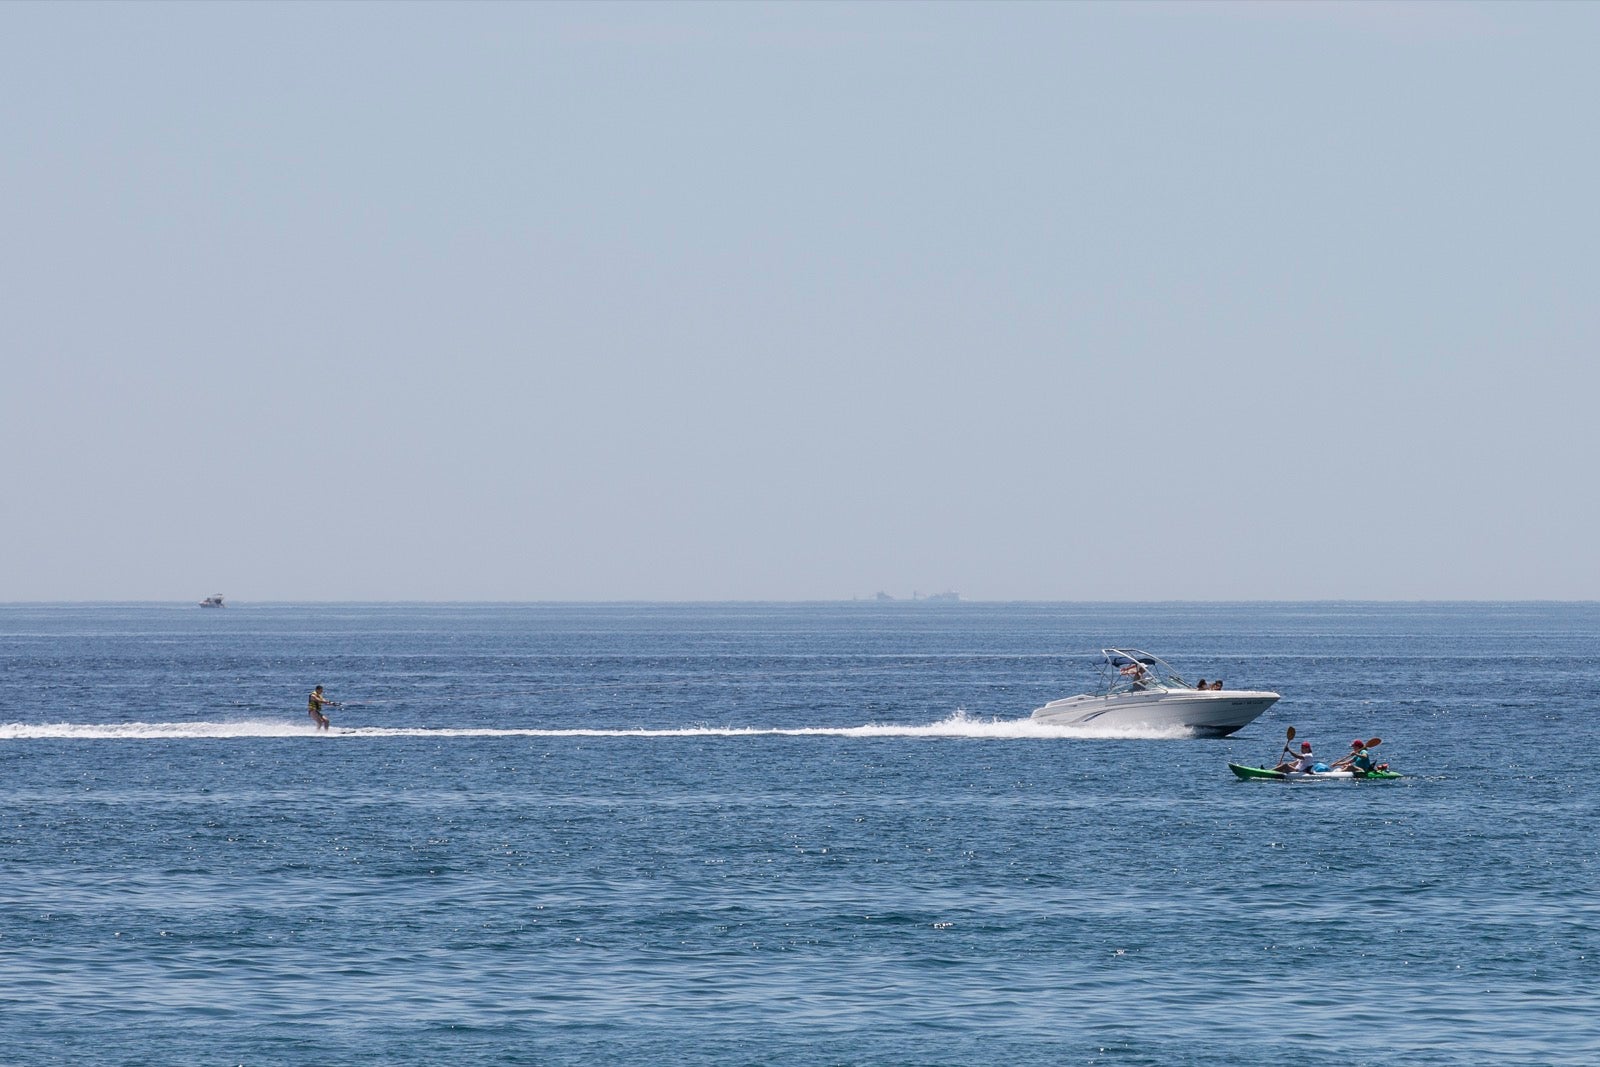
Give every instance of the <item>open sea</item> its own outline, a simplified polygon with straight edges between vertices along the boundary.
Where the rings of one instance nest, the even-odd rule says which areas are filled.
[[[1600,604],[992,604],[923,602],[705,605],[161,604],[0,605],[0,1065],[1118,1064],[1218,1065],[1331,1056],[1338,1064],[1600,1064],[1600,777]],[[1225,740],[1036,727],[1024,720],[1036,705],[1089,688],[1093,651],[1118,643],[1155,651],[1183,673],[1284,695],[1264,718]],[[1330,757],[1372,735],[1403,781],[1300,784],[1236,781],[1224,764],[1273,762],[1291,725]],[[319,736],[304,709],[314,683],[342,704]]]

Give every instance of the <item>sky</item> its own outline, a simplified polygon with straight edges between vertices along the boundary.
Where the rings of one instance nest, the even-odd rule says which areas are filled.
[[[0,600],[237,600],[826,600],[953,591],[970,600],[1600,599],[1596,557],[1600,294],[1599,4],[817,4],[3,4],[0,17]]]

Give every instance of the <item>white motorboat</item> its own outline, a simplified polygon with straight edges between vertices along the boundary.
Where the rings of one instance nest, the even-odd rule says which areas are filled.
[[[1033,721],[1055,725],[1113,727],[1183,728],[1201,736],[1220,737],[1233,733],[1256,719],[1280,698],[1277,692],[1200,687],[1185,680],[1160,658],[1138,649],[1105,648],[1094,661],[1101,671],[1102,687],[1095,692],[1056,700],[1032,711]]]
[[[204,608],[220,608],[225,607],[223,594],[218,593],[204,598],[198,605]]]

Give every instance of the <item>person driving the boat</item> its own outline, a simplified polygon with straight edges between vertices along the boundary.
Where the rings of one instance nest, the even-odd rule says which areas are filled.
[[[1120,674],[1129,679],[1133,689],[1142,690],[1146,688],[1146,681],[1148,673],[1142,664],[1136,661],[1121,668]]]

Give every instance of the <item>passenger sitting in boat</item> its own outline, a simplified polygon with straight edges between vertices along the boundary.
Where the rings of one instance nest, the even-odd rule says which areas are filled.
[[[1204,678],[1200,678],[1195,687],[1198,690],[1205,690],[1209,689],[1208,684]]]
[[[1143,665],[1135,662],[1121,668],[1120,673],[1131,680],[1132,689],[1141,690],[1146,688],[1146,680],[1148,674]]]
[[[1223,684],[1222,680],[1217,680],[1209,687],[1213,690],[1220,691],[1223,689]]]

